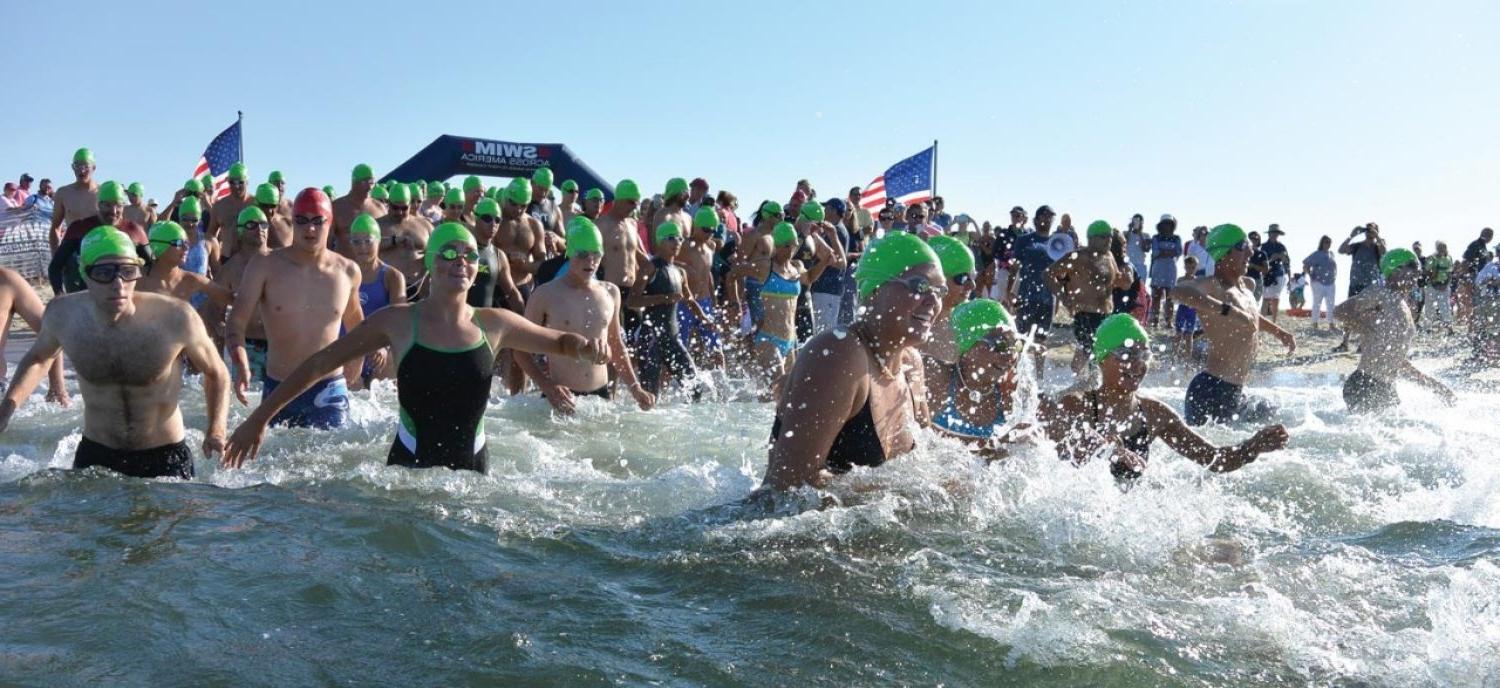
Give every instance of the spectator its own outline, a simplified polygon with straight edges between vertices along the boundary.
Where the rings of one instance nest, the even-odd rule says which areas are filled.
[[[1367,225],[1355,227],[1348,238],[1340,246],[1339,253],[1352,256],[1349,287],[1347,295],[1350,299],[1379,280],[1379,263],[1386,250],[1385,241],[1380,237],[1378,225],[1372,222]],[[1333,351],[1338,352],[1349,351],[1349,332],[1346,327],[1343,340]],[[1353,242],[1354,237],[1359,236],[1362,232],[1365,236],[1360,242]]]
[[[1423,321],[1434,326],[1439,320],[1451,335],[1453,316],[1450,300],[1450,288],[1454,264],[1445,241],[1437,241],[1435,245],[1435,254],[1426,260],[1424,271],[1426,283],[1425,292]]]
[[[13,195],[14,201],[14,205],[18,207],[24,205],[32,194],[31,185],[33,178],[29,173],[23,173],[20,177]]]
[[[1016,268],[1016,277],[1010,289],[1008,301],[1016,315],[1017,330],[1024,336],[1030,336],[1032,341],[1040,345],[1045,343],[1052,327],[1055,302],[1045,276],[1053,261],[1048,248],[1054,214],[1050,206],[1044,205],[1037,209],[1034,219],[1035,230],[1016,239],[1013,250]],[[1035,370],[1040,380],[1043,369],[1042,353],[1046,346],[1038,346],[1034,352]]]
[[[1320,321],[1329,324],[1329,331],[1333,333],[1333,320],[1332,311],[1334,306],[1337,265],[1331,249],[1331,237],[1322,236],[1317,249],[1303,260],[1302,267],[1311,289],[1311,311],[1309,315],[1314,332],[1318,331]]]
[[[946,232],[953,221],[953,217],[949,213],[945,212],[945,204],[944,200],[941,196],[937,196],[932,199],[932,222]]]
[[[1264,286],[1262,294],[1262,314],[1268,316],[1275,322],[1279,317],[1280,298],[1287,288],[1290,270],[1288,252],[1279,239],[1285,234],[1278,224],[1272,223],[1267,232],[1269,239],[1261,248],[1266,260],[1267,268],[1264,274]]]
[[[1176,285],[1178,276],[1177,260],[1183,253],[1182,239],[1174,235],[1177,222],[1171,214],[1163,214],[1156,227],[1157,233],[1152,242],[1151,254],[1152,258],[1149,273],[1149,280],[1151,288],[1152,309],[1150,326],[1154,328],[1159,327],[1163,315],[1167,319],[1169,328],[1174,315],[1171,291]]]
[[[13,182],[4,182],[3,201],[5,209],[17,208],[23,203],[17,200],[17,185]]]
[[[1126,242],[1125,250],[1132,268],[1138,278],[1148,274],[1147,265],[1147,256],[1151,247],[1151,237],[1144,233],[1143,216],[1137,212],[1131,218],[1125,237]]]

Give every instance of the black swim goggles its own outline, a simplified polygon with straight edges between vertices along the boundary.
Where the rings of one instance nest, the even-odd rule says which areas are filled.
[[[107,264],[98,264],[88,267],[85,271],[85,275],[92,281],[102,284],[109,284],[118,279],[124,282],[133,282],[138,280],[143,276],[142,267],[139,263],[109,263]]]
[[[949,290],[945,284],[935,284],[924,276],[916,275],[910,277],[893,279],[892,282],[903,285],[913,294],[919,297],[931,295],[940,300],[948,296]]]
[[[966,287],[974,283],[975,279],[972,273],[961,273],[951,278],[951,281],[956,285],[962,287]]]

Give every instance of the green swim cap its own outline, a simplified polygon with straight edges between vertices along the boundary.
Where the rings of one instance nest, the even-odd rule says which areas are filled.
[[[443,205],[461,206],[465,203],[464,194],[460,188],[455,187],[447,190],[443,198]]]
[[[488,199],[499,200],[501,189],[500,187],[493,186],[488,188],[484,192],[483,197]]]
[[[104,258],[123,258],[139,264],[139,259],[134,245],[129,237],[112,225],[104,225],[90,231],[81,241],[79,264],[80,274],[85,276],[88,269]]]
[[[159,259],[164,252],[169,248],[168,243],[174,241],[187,241],[187,234],[183,227],[176,222],[170,221],[161,221],[152,225],[148,233],[149,247],[153,257]]]
[[[781,215],[784,212],[782,207],[778,202],[768,200],[761,205],[759,211],[761,216]]]
[[[554,176],[552,170],[548,167],[541,167],[534,171],[531,181],[544,189],[550,189],[553,185]]]
[[[493,198],[483,198],[476,203],[473,211],[476,217],[486,215],[500,216],[501,212],[499,204]]]
[[[268,223],[268,219],[264,212],[258,207],[251,205],[243,209],[237,216],[236,223],[237,233],[243,233],[246,223],[253,222],[258,222],[264,224]]]
[[[185,198],[179,203],[178,210],[179,217],[184,217],[201,218],[202,212],[200,202],[197,197],[190,196]]]
[[[215,181],[212,175],[206,173],[199,178],[200,183],[205,191],[212,192],[215,187]]]
[[[1096,220],[1089,225],[1087,229],[1086,236],[1090,238],[1098,236],[1113,237],[1113,229],[1108,222],[1101,220]]]
[[[975,272],[975,262],[972,251],[960,241],[952,237],[940,235],[932,237],[928,241],[929,246],[938,257],[941,270],[946,279],[951,279],[961,274],[969,274]]]
[[[585,195],[585,200],[604,200],[604,195],[601,189],[597,188],[591,188]]]
[[[669,238],[682,238],[682,233],[680,228],[675,222],[667,221],[657,226],[655,230],[655,239],[658,243]]]
[[[1206,240],[1206,250],[1215,261],[1222,259],[1229,251],[1242,242],[1247,240],[1247,236],[1244,230],[1234,224],[1222,224],[1213,228],[1209,233]]]
[[[961,358],[977,343],[997,328],[1008,328],[1012,325],[1010,317],[1001,304],[994,300],[982,298],[965,302],[953,309],[950,319],[958,354]]]
[[[126,189],[126,191],[129,195],[133,195],[139,197],[144,195],[144,189],[142,184],[138,182],[131,182]]]
[[[720,219],[713,207],[707,206],[703,206],[698,209],[694,216],[692,226],[695,228],[704,228],[713,229],[717,228],[720,223]]]
[[[517,177],[512,180],[505,190],[504,196],[504,200],[513,204],[524,206],[529,204],[532,196],[531,183],[524,178]]]
[[[204,188],[201,182],[197,179],[191,179],[184,183],[183,190],[190,194],[199,194],[203,192]]]
[[[227,173],[227,179],[235,181],[245,181],[248,176],[248,171],[245,165],[241,162],[235,162],[229,169]]]
[[[856,269],[855,278],[861,298],[867,298],[882,285],[899,276],[912,267],[929,264],[939,266],[941,261],[928,244],[913,234],[905,232],[893,232],[871,243],[861,257]]]
[[[386,200],[390,203],[403,205],[411,203],[411,191],[409,185],[404,183],[394,182],[389,187]]]
[[[258,185],[256,190],[255,199],[256,204],[265,205],[278,205],[280,198],[279,193],[275,186],[271,183],[265,183]]]
[[[825,218],[825,210],[822,205],[814,201],[807,201],[800,206],[799,213],[799,217],[804,220],[815,222],[822,222]]]
[[[561,190],[565,193],[576,193],[579,189],[577,182],[571,179],[564,180],[560,186]]]
[[[97,201],[101,203],[109,203],[120,204],[125,202],[124,194],[124,190],[118,182],[114,181],[107,181],[99,186],[97,197]]]
[[[374,199],[383,201],[387,200],[389,196],[386,189],[383,185],[377,184],[371,189],[370,197]]]
[[[1151,344],[1149,334],[1133,316],[1125,313],[1118,313],[1105,318],[1096,331],[1093,355],[1095,362],[1101,361],[1107,356],[1123,347],[1138,348],[1143,349]]]
[[[72,160],[72,164],[86,163],[91,165],[95,162],[94,157],[90,149],[86,148],[79,148],[74,154]]]
[[[777,247],[788,245],[796,244],[798,240],[798,235],[794,226],[790,223],[783,221],[775,225],[771,233],[773,240],[773,244]]]
[[[482,183],[479,177],[473,175],[469,175],[462,181],[462,188],[465,194],[466,193],[478,190],[482,188]]]
[[[381,237],[381,233],[377,220],[367,213],[361,213],[353,222],[350,227],[350,235],[360,234],[371,236],[378,243]]]
[[[570,258],[579,253],[586,252],[603,254],[602,235],[595,223],[585,216],[577,215],[568,222],[566,233],[566,256]]]
[[[285,181],[283,173],[278,170],[273,170],[269,175],[267,181],[268,184],[284,183]]]
[[[471,232],[462,224],[455,222],[443,222],[430,235],[425,249],[424,264],[428,271],[432,270],[438,252],[447,244],[457,241],[461,241],[477,249],[478,244]]]
[[[409,183],[405,185],[408,191],[408,201],[416,201],[424,196],[423,186],[417,183]]]
[[[1408,264],[1417,262],[1417,257],[1411,250],[1404,248],[1397,248],[1389,251],[1380,259],[1379,266],[1382,278],[1387,279],[1398,269]]]
[[[670,178],[666,184],[663,196],[664,199],[669,199],[680,194],[688,193],[689,189],[687,181],[682,178]]]
[[[352,181],[357,182],[368,180],[372,180],[374,177],[373,169],[367,164],[362,163],[356,165],[352,171]]]
[[[326,185],[321,189],[324,193],[331,201],[336,195],[334,187],[331,185]]]
[[[445,192],[446,188],[444,183],[440,181],[429,181],[425,190],[425,192],[429,198],[441,198]]]
[[[623,179],[616,185],[615,194],[616,200],[637,201],[641,200],[641,192],[636,182],[629,179]]]

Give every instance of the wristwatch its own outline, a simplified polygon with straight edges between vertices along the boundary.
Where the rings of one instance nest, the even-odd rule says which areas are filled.
[[[1227,316],[1230,314],[1232,306],[1228,301],[1222,301],[1220,312],[1222,316]]]

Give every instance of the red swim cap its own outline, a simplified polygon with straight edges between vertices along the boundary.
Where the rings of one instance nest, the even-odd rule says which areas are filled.
[[[292,205],[293,215],[307,217],[320,216],[331,220],[333,216],[330,198],[322,191],[313,187],[308,187],[298,193]]]

